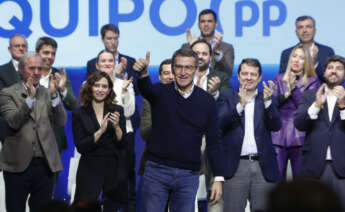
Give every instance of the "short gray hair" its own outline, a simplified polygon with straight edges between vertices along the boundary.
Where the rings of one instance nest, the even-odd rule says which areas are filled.
[[[27,52],[20,58],[18,66],[18,70],[23,70],[25,65],[25,60],[28,58],[39,57],[41,59],[40,55],[37,53],[32,51],[28,51],[30,52]]]

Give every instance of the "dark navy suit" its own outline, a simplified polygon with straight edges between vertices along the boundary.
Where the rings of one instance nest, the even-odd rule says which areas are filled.
[[[312,105],[316,98],[316,90],[310,90],[305,92],[300,101],[295,117],[294,123],[297,129],[306,131],[306,138],[304,146],[302,148],[302,160],[301,175],[307,177],[318,179],[330,185],[338,194],[343,204],[343,208],[345,208],[345,129],[345,120],[341,120],[340,111],[336,105],[334,106],[331,122],[328,113],[328,100],[327,100],[318,114],[316,119],[312,119],[308,113],[308,109]],[[326,157],[328,147],[330,147],[331,159]]]
[[[338,107],[335,107],[333,113],[331,123],[329,120],[327,100],[323,108],[318,114],[318,118],[315,120],[311,119],[308,113],[308,108],[314,103],[316,96],[316,90],[312,90],[305,92],[300,101],[295,117],[294,123],[297,129],[306,131],[306,138],[304,146],[302,148],[303,153],[302,162],[302,174],[313,177],[318,178],[322,175],[323,170],[326,164],[326,155],[327,147],[330,146],[332,158],[332,165],[335,171],[340,177],[345,178],[345,121],[340,119],[340,113]]]
[[[221,93],[218,101],[219,119],[223,145],[225,153],[225,162],[226,168],[224,169],[226,181],[223,188],[224,194],[224,211],[230,212],[235,211],[244,211],[247,199],[250,201],[252,211],[263,210],[266,202],[265,193],[274,186],[274,182],[278,181],[280,177],[276,155],[271,138],[271,131],[278,131],[281,127],[281,122],[274,98],[271,103],[266,109],[264,102],[262,93],[260,92],[256,95],[254,105],[254,136],[257,148],[258,160],[246,160],[241,157],[242,146],[244,142],[245,129],[245,109],[240,115],[235,107],[239,102],[239,97],[236,91],[230,89]]]
[[[324,81],[324,79],[323,77],[326,59],[330,56],[334,55],[335,54],[333,49],[332,48],[315,42],[315,44],[318,48],[319,49],[317,57],[317,60],[319,63],[315,70],[315,71],[317,74],[320,81]],[[284,50],[281,54],[280,65],[279,73],[284,73],[286,70],[290,55],[292,50],[295,46],[289,48]]]

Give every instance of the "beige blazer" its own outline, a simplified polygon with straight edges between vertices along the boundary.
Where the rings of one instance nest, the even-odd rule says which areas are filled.
[[[0,112],[7,122],[9,127],[0,155],[0,162],[3,170],[10,172],[23,172],[28,166],[33,156],[32,142],[38,140],[41,146],[49,167],[52,172],[56,172],[62,170],[62,166],[52,126],[53,123],[63,127],[67,120],[66,113],[61,103],[53,109],[49,90],[41,86],[37,89],[35,102],[32,110],[28,108],[26,101],[27,92],[24,87],[23,82],[22,81],[0,91]]]

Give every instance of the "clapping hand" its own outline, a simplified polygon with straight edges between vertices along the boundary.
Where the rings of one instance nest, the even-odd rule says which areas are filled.
[[[269,82],[268,80],[268,87],[267,85],[263,80],[263,84],[262,82],[264,88],[263,92],[264,96],[264,101],[266,101],[270,100],[271,97],[273,93],[274,87],[275,86],[274,82],[270,80]]]

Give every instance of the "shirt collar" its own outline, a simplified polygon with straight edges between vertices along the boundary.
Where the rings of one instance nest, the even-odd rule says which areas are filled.
[[[178,87],[175,81],[174,80],[174,85],[175,89],[179,92],[182,97],[187,98],[191,95],[194,90],[194,84],[193,84],[191,89],[189,91],[185,92],[178,88]]]
[[[14,59],[12,59],[12,63],[16,71],[18,71],[18,69],[19,61],[18,61]]]

